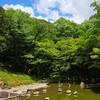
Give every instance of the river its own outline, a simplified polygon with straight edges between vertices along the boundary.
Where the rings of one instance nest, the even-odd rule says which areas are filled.
[[[50,99],[51,100],[100,100],[100,93],[99,89],[97,93],[97,91],[94,91],[90,89],[81,89],[79,85],[71,85],[71,86],[69,89],[67,84],[63,84],[60,89],[62,90],[62,92],[58,92],[58,84],[50,84],[47,89],[47,92],[46,90],[44,94],[43,89],[39,89],[34,91],[34,92],[38,91],[39,92],[39,96],[35,96],[31,95],[30,97],[19,97],[18,100],[45,100],[45,97],[49,97]],[[68,90],[71,90],[71,95],[66,94],[67,89]],[[73,91],[77,91],[78,94],[76,95],[72,94],[75,92]]]

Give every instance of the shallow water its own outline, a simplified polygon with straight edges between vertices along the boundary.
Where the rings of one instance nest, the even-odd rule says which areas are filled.
[[[63,84],[62,87],[62,92],[58,92],[58,85],[56,84],[52,84],[48,86],[50,87],[47,88],[47,92],[45,93],[43,93],[43,89],[35,90],[38,91],[39,91],[39,96],[35,96],[31,95],[33,96],[26,98],[28,97],[21,97],[17,100],[46,100],[43,98],[48,97],[51,99],[49,100],[100,100],[100,93],[98,92],[93,92],[92,90],[88,89],[81,89],[79,85],[72,85],[69,89],[67,85],[68,84]],[[71,90],[71,94],[69,97],[66,93],[66,89],[67,90],[70,89]],[[79,92],[78,93],[78,95],[76,96],[72,93],[75,91]]]

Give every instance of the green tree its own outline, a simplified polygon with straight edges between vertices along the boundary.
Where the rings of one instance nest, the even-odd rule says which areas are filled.
[[[80,34],[84,33],[83,32],[80,27],[81,26],[69,20],[65,19],[61,17],[61,18],[57,20],[54,24],[56,27],[58,31],[58,35],[57,33],[58,38],[60,37],[67,38],[65,37],[70,37],[77,38]]]

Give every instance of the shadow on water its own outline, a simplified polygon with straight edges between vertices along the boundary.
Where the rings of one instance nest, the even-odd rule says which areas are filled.
[[[97,94],[100,94],[100,86],[96,86],[98,87],[93,87],[92,86],[91,91]]]
[[[86,89],[90,89],[93,93],[98,94],[100,94],[100,83],[96,84],[90,84],[86,85]]]

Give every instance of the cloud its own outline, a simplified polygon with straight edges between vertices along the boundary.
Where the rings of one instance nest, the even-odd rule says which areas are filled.
[[[74,9],[72,13],[73,13],[73,16],[74,18],[73,19],[74,19],[74,21],[78,22],[78,23],[82,22],[87,19],[92,15],[94,14],[93,8],[89,6],[91,5],[91,4],[94,0],[80,0],[80,1],[79,0],[74,0],[72,4],[73,4],[73,7]],[[78,19],[80,19],[78,20]],[[74,6],[75,5],[75,6]],[[80,21],[79,20],[80,20]],[[79,21],[79,22],[78,21]]]
[[[48,21],[48,18],[41,16],[35,16],[34,11],[35,10],[31,7],[26,7],[19,4],[15,5],[12,4],[10,5],[7,4],[3,6],[4,9],[13,8],[14,10],[19,9],[24,12],[29,13],[31,17],[34,17],[38,19],[42,19]]]
[[[36,16],[37,19],[42,19],[48,21],[48,19],[44,17],[40,16]]]
[[[54,8],[55,6],[55,4],[57,0],[46,0],[48,1],[44,0],[40,0],[37,2],[35,2],[35,5],[33,2],[33,7],[36,8],[37,12],[47,15],[45,14],[49,14],[50,9],[48,8]]]
[[[71,20],[76,21],[74,22],[80,23],[87,19],[93,14],[94,14],[93,10],[94,9],[90,7],[90,4],[95,0],[46,0],[48,1],[44,0],[38,0],[37,2],[33,3],[33,6],[37,13],[40,14],[45,15],[48,19],[49,20],[55,20],[59,18],[61,15],[61,17],[65,17],[65,18],[67,17]],[[69,17],[65,15],[67,15],[70,14],[73,16]]]
[[[21,11],[26,12],[30,14],[31,16],[36,17],[39,19],[43,19],[52,22],[50,21],[54,21],[60,18],[61,17],[62,17],[72,20],[77,23],[80,23],[87,19],[92,15],[94,14],[93,8],[89,6],[91,5],[90,4],[95,0],[46,0],[48,1],[44,0],[31,0],[32,3],[33,1],[33,7],[26,7],[22,5],[19,4],[15,5],[11,4],[9,5],[7,4],[3,6],[5,9],[10,8],[23,10]]]
[[[56,20],[60,18],[59,12],[55,10],[56,11],[52,11],[48,14],[50,15],[47,15],[47,19],[48,18],[52,20]]]
[[[12,5],[9,5],[7,4],[3,6],[4,9],[13,8],[14,10],[19,9],[22,11],[30,14],[30,16],[34,16],[34,11],[32,7],[25,7],[21,5],[17,4],[17,5],[10,4]]]

